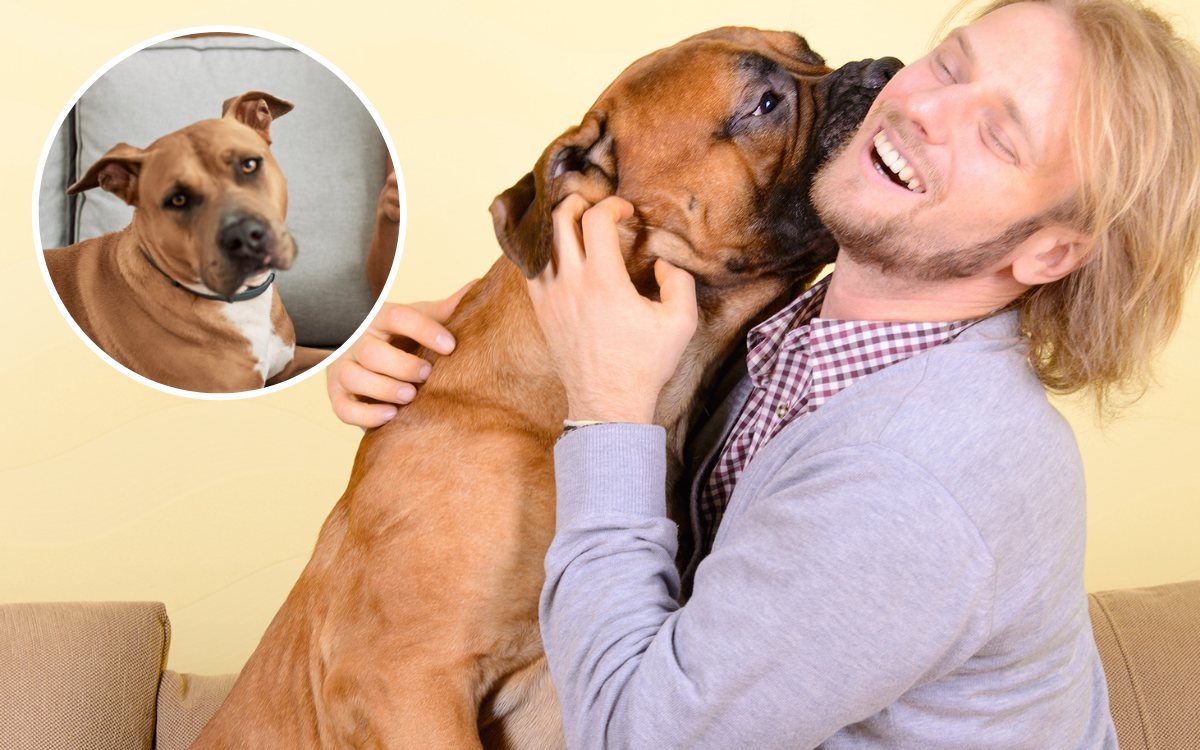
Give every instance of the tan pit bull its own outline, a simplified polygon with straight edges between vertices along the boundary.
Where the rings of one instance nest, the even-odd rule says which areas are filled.
[[[662,256],[696,276],[699,328],[658,403],[656,421],[668,429],[673,465],[678,466],[686,431],[696,414],[695,396],[763,308],[833,259],[837,247],[813,212],[807,189],[816,168],[856,127],[898,62],[855,63],[833,73],[797,34],[727,27],[700,35],[636,61],[604,92],[581,122],[548,146],[531,173],[497,198],[491,212],[504,255],[461,302],[448,325],[458,342],[454,355],[441,359],[411,405],[362,440],[347,490],[320,531],[313,556],[223,705],[192,748],[258,748],[550,749],[564,746],[561,719],[540,640],[537,611],[545,554],[555,531],[555,495],[552,450],[566,417],[567,402],[530,304],[526,281],[552,262],[550,210],[572,191],[594,202],[616,193],[635,205],[635,217],[622,226],[622,248],[635,285],[654,296],[653,261]]]
[[[73,195],[99,186],[135,208],[132,223],[123,230],[45,253],[46,265],[58,295],[72,318],[92,341],[117,362],[150,380],[187,391],[234,392],[256,389],[290,378],[320,362],[328,353],[296,346],[293,326],[274,287],[272,269],[288,270],[294,262],[297,248],[284,223],[287,210],[286,181],[269,150],[271,122],[293,109],[292,103],[255,90],[225,101],[220,119],[205,120],[158,139],[145,150],[118,143],[66,191]]]

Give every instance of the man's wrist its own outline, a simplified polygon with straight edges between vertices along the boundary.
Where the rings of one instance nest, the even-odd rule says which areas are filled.
[[[653,424],[656,404],[605,403],[589,400],[568,398],[568,414],[567,421],[579,423],[589,422],[610,423]]]
[[[564,434],[583,427],[606,424],[606,422],[595,420],[582,420],[578,421],[569,419],[563,421],[563,430]]]

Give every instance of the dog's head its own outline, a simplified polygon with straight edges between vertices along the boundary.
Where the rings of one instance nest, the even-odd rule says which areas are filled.
[[[571,128],[546,149],[530,174],[495,199],[491,207],[496,234],[507,257],[532,279],[552,261],[550,212],[568,193],[578,192],[593,203],[615,193],[635,205],[635,217],[622,228],[622,246],[633,281],[644,293],[654,291],[652,264],[660,255],[695,275],[700,293],[739,285],[749,278],[771,275],[792,281],[813,273],[836,256],[836,244],[817,218],[808,195],[811,178],[822,162],[857,128],[879,90],[901,65],[895,59],[856,62],[832,72],[798,34],[730,27],[703,33],[640,59],[624,71],[600,97],[578,127]]]
[[[261,283],[271,268],[290,269],[297,248],[286,227],[287,198],[286,181],[270,151],[270,124],[293,108],[293,104],[263,92],[251,91],[225,101],[221,118],[201,121],[156,140],[146,150],[119,143],[88,169],[85,175],[66,190],[70,195],[97,187],[116,195],[135,208],[133,223],[139,244],[169,276],[186,285],[206,287],[219,296],[229,298],[243,286]]]

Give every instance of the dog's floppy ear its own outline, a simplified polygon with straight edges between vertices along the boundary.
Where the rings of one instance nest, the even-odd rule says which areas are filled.
[[[137,196],[137,179],[141,164],[145,157],[145,151],[121,142],[115,146],[89,168],[83,177],[67,188],[66,193],[72,195],[97,187],[116,195],[129,205],[133,205]]]
[[[233,119],[255,130],[270,144],[269,128],[272,121],[291,111],[294,107],[293,103],[260,91],[249,91],[225,101],[222,108],[222,117]]]
[[[553,259],[551,211],[568,193],[579,192],[590,202],[595,203],[615,192],[617,178],[613,139],[606,132],[603,112],[590,111],[579,126],[569,129],[546,149],[531,172],[495,199],[490,208],[497,238],[505,255],[530,279],[537,277]]]

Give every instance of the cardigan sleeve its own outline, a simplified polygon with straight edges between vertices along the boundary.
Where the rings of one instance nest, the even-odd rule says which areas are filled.
[[[799,460],[779,460],[750,497],[738,487],[730,503],[739,510],[723,528],[715,549],[697,570],[694,591],[686,606],[677,605],[676,528],[665,516],[665,435],[659,427],[604,424],[564,435],[556,448],[557,534],[545,561],[547,576],[540,607],[543,638],[570,748],[813,748],[838,730],[878,713],[908,690],[954,669],[986,642],[991,628],[993,560],[977,529],[940,484],[909,459],[877,443],[840,448]]]

